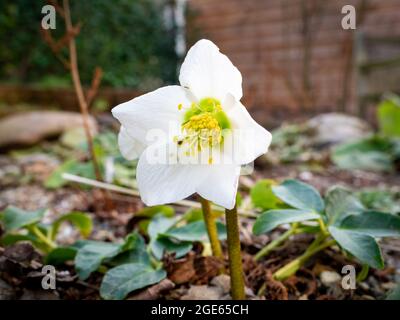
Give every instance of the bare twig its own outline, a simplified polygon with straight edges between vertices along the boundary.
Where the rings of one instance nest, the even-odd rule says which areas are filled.
[[[73,26],[71,30],[67,31],[63,37],[57,41],[54,48],[56,52],[60,51],[61,49],[69,44],[70,39],[75,37],[80,33],[81,25],[79,22],[76,26]]]
[[[58,15],[59,13],[61,17],[65,18],[65,16],[63,8],[58,4],[57,0],[48,0],[48,3],[54,6],[56,11],[57,11]]]
[[[97,94],[98,89],[100,84],[103,73],[102,69],[100,67],[96,67],[93,76],[91,86],[87,94],[87,98],[86,99],[88,107],[90,107],[92,103],[94,98]]]
[[[54,6],[56,10],[64,20],[66,29],[64,36],[60,39],[56,41],[52,36],[50,30],[41,30],[44,40],[49,46],[55,55],[63,64],[65,68],[71,72],[74,87],[83,121],[83,125],[86,137],[89,152],[93,165],[95,175],[97,180],[102,181],[102,176],[95,152],[94,147],[92,134],[89,123],[89,107],[98,90],[100,84],[102,73],[101,68],[96,68],[94,74],[91,87],[86,98],[85,97],[79,74],[77,53],[75,41],[75,37],[79,34],[81,25],[79,23],[75,25],[72,24],[69,2],[68,0],[63,0],[63,6],[60,5],[57,0],[48,0],[48,3]],[[107,210],[108,209],[113,209],[113,205],[107,194],[107,192],[103,190],[103,194]],[[67,46],[69,55],[67,58],[62,55],[62,49]]]
[[[61,55],[59,48],[59,46],[53,38],[49,30],[41,28],[40,27],[40,31],[44,40],[49,46],[52,51],[56,57],[64,66],[67,70],[70,70],[70,66],[69,62],[66,58]]]
[[[69,49],[70,67],[72,77],[74,86],[77,96],[79,104],[83,119],[84,128],[87,140],[89,152],[90,152],[92,160],[95,173],[97,180],[102,180],[102,177],[95,153],[92,134],[90,130],[89,121],[89,116],[88,105],[86,100],[84,94],[80,78],[78,66],[76,46],[74,37],[69,37],[68,42]],[[73,32],[74,28],[72,24],[70,12],[69,1],[67,0],[63,0],[63,8],[65,16],[65,21],[67,33]]]

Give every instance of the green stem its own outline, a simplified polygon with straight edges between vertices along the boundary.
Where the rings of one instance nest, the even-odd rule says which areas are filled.
[[[241,300],[245,299],[245,290],[243,272],[241,253],[240,237],[239,230],[239,224],[236,204],[235,207],[231,210],[226,209],[227,240],[228,248],[229,259],[229,263],[231,286],[231,295],[233,300]]]
[[[321,230],[324,235],[329,235],[329,233],[324,222],[322,218],[319,218],[318,221]]]
[[[363,263],[362,268],[360,272],[357,276],[356,280],[357,282],[361,282],[365,280],[367,278],[369,271],[369,265],[365,264],[364,265]]]
[[[291,228],[274,240],[272,241],[258,252],[253,258],[257,261],[268,254],[274,249],[287,239],[293,234],[294,234],[298,225],[296,222],[295,224],[293,224]]]
[[[329,236],[327,235],[322,232],[322,233],[317,234],[316,238],[314,240],[307,249],[306,252],[312,250],[318,246]]]
[[[336,243],[334,240],[327,241],[319,245],[315,245],[319,239],[317,238],[303,254],[299,257],[287,264],[283,267],[276,271],[273,275],[275,279],[280,281],[285,279],[294,274],[309,258],[318,252]]]
[[[50,250],[51,250],[57,247],[57,244],[43,234],[40,230],[36,225],[33,225],[29,227],[30,231],[45,244],[47,245]]]
[[[210,242],[213,255],[214,256],[219,258],[223,258],[223,255],[221,245],[218,236],[218,232],[214,214],[211,209],[211,205],[209,201],[199,196],[200,202],[201,203],[204,220],[208,235]]]

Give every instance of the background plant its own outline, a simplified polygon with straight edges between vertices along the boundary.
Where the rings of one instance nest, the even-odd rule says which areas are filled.
[[[55,242],[59,230],[62,223],[68,222],[75,226],[83,237],[88,237],[92,230],[92,220],[87,214],[80,212],[73,212],[63,215],[55,220],[51,223],[45,224],[40,221],[42,221],[47,210],[45,209],[41,209],[34,211],[26,211],[13,206],[9,206],[4,211],[0,213],[0,221],[4,227],[5,233],[1,238],[1,243],[4,245],[10,245],[19,241],[29,241],[37,248],[45,253],[50,253],[59,246]]]
[[[384,237],[400,237],[400,217],[387,213],[366,209],[362,203],[347,189],[340,187],[335,187],[329,190],[324,200],[313,187],[297,180],[286,180],[280,185],[271,187],[273,194],[291,207],[287,209],[275,209],[266,211],[258,217],[254,225],[253,232],[257,235],[268,232],[282,224],[290,224],[290,229],[260,251],[255,257],[258,260],[269,253],[292,235],[298,233],[309,232],[315,234],[315,238],[304,253],[274,273],[274,277],[279,280],[283,280],[296,272],[311,256],[324,249],[336,245],[353,256],[364,265],[379,269],[383,268],[383,259],[378,243],[378,239]]]
[[[378,132],[368,137],[336,146],[332,152],[332,159],[335,164],[344,169],[361,169],[374,171],[393,172],[397,167],[400,157],[400,96],[394,95],[389,95],[378,105],[377,110]]]

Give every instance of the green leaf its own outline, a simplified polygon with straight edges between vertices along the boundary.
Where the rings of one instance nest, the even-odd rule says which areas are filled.
[[[384,213],[373,211],[365,211],[358,215],[352,215],[343,220],[340,226],[341,229],[347,229],[369,235],[375,237],[389,237],[391,236],[396,237],[400,236],[400,217],[388,213]]]
[[[240,192],[238,191],[236,195],[236,205],[238,208],[241,207],[241,206],[243,202],[243,198]]]
[[[321,197],[318,191],[313,187],[300,181],[296,180],[285,180],[281,185],[272,187],[273,193],[284,202],[297,209],[308,210],[313,210],[317,212],[322,212],[324,209],[324,202]]]
[[[40,209],[36,211],[26,211],[13,206],[10,206],[5,209],[3,218],[2,220],[4,224],[5,229],[7,232],[19,229],[27,226],[33,224],[40,222],[44,216],[46,209]]]
[[[191,242],[187,242],[175,241],[169,238],[159,238],[154,241],[150,242],[150,247],[152,252],[156,259],[161,260],[165,252],[166,253],[175,253],[175,258],[179,258],[185,255],[192,249],[193,245]]]
[[[150,257],[147,251],[132,249],[134,250],[130,250],[122,252],[111,259],[108,263],[113,266],[116,266],[128,263],[139,263],[151,266],[151,262]]]
[[[201,209],[196,208],[192,208],[190,209],[184,213],[184,218],[187,223],[189,223],[202,220],[203,218],[203,213]]]
[[[329,231],[334,238],[341,247],[349,252],[363,263],[368,265],[374,268],[383,269],[384,264],[381,252],[379,246],[374,238],[368,235],[359,233],[354,231],[341,229],[333,226],[329,226]]]
[[[75,160],[71,160],[65,162],[55,170],[52,173],[46,180],[44,183],[44,186],[49,189],[54,189],[59,188],[68,183],[67,182],[66,180],[62,178],[62,174],[70,169],[76,161]]]
[[[109,262],[114,265],[118,265],[128,263],[140,263],[148,265],[151,265],[150,257],[146,249],[145,241],[141,235],[135,232],[127,236],[124,243],[121,248],[122,252],[120,253]]]
[[[121,249],[121,245],[117,244],[102,242],[92,242],[80,248],[75,258],[75,267],[79,277],[82,281],[88,278],[90,274],[98,269],[104,259],[113,257],[120,253]]]
[[[377,115],[379,126],[380,132],[389,137],[394,136],[400,137],[400,100],[398,96],[393,96],[379,104],[377,108]]]
[[[178,218],[168,218],[161,215],[157,215],[159,216],[154,217],[150,223],[147,230],[148,234],[151,239],[156,239],[158,234],[164,233],[165,232],[174,225],[178,220]]]
[[[149,245],[152,252],[156,258],[160,260],[164,253],[175,253],[175,256],[178,258],[183,256],[192,249],[192,243],[187,241],[178,241],[175,239],[171,239],[161,236],[165,233],[175,225],[178,220],[178,217],[174,218],[166,218],[162,216],[156,216],[151,222],[148,228],[148,233],[151,240]]]
[[[183,219],[188,223],[190,223],[202,220],[204,219],[203,213],[202,209],[198,208],[191,208],[184,213]],[[224,211],[221,210],[221,211],[214,210],[213,213],[214,217],[217,218],[222,217],[220,216],[224,215]]]
[[[77,149],[81,148],[81,146],[86,144],[86,136],[85,131],[83,127],[73,127],[64,132],[61,136],[59,140],[62,145],[72,149]]]
[[[107,299],[118,300],[123,299],[131,292],[159,282],[166,277],[166,272],[163,270],[155,270],[145,265],[137,263],[133,263],[129,264],[124,264],[109,270],[104,277],[100,289],[100,294],[103,299]]]
[[[385,300],[400,300],[400,284],[399,284],[391,291],[390,291],[388,295],[387,295]]]
[[[364,206],[361,203],[352,193],[352,192],[344,188],[340,187],[334,187],[328,191],[325,198],[326,206],[325,212],[328,218],[328,223],[332,225],[339,225],[341,221],[345,218],[350,215],[359,213],[365,210]]]
[[[251,189],[250,192],[251,199],[255,207],[265,210],[271,209],[275,209],[279,207],[278,204],[281,203],[280,199],[276,197],[272,190],[272,186],[276,185],[275,181],[268,179],[263,179],[258,181]]]
[[[139,230],[141,230],[144,234],[147,233],[147,229],[149,224],[150,224],[152,219],[156,216],[163,216],[169,218],[173,217],[175,215],[175,211],[173,207],[164,205],[160,205],[162,206],[158,206],[146,207],[139,211],[135,214],[135,218],[139,218]]]
[[[166,217],[173,217],[175,213],[175,211],[173,207],[164,205],[159,205],[161,206],[156,206],[146,207],[142,209],[135,214],[135,217],[141,217],[152,218],[157,215],[162,215]]]
[[[71,212],[73,213],[66,214],[57,219],[53,224],[52,229],[51,236],[54,240],[62,223],[67,221],[74,225],[80,232],[83,237],[88,237],[92,231],[93,223],[92,225],[92,220],[87,214],[80,212]]]
[[[391,153],[392,144],[386,139],[376,136],[371,136],[373,137],[366,138],[351,142],[339,145],[332,150],[331,156],[334,163],[339,167],[345,169],[357,169],[375,171],[381,171],[388,172],[393,170],[393,157]]]
[[[95,179],[95,176],[92,162],[82,163],[75,160],[69,160],[65,162],[52,173],[49,178],[45,181],[44,186],[49,189],[56,189],[68,184],[68,181],[62,178],[63,173],[69,173],[81,176],[88,178]]]
[[[374,210],[382,212],[386,212],[394,214],[400,213],[400,193],[393,191],[389,189],[364,189],[356,193],[360,200],[365,207],[371,210]]]
[[[144,264],[149,264],[150,257],[147,254],[143,238],[135,232],[128,235],[125,239],[123,243],[118,244],[96,241],[87,240],[83,241],[79,241],[74,244],[74,248],[78,248],[78,252],[75,258],[75,267],[80,278],[84,280],[94,271],[96,271],[102,263],[106,261],[112,264],[120,263],[124,263],[127,261],[141,262]]]
[[[320,215],[314,212],[309,210],[289,209],[282,210],[271,210],[264,213],[259,216],[256,221],[253,227],[253,234],[258,235],[268,232],[273,229],[282,224],[316,219],[320,218]]]
[[[167,237],[173,238],[180,241],[188,241],[192,242],[196,241],[203,242],[208,242],[208,237],[207,232],[204,221],[195,221],[197,222],[190,223],[178,228],[172,228],[165,232],[160,235]],[[219,237],[222,240],[226,239],[226,226],[219,221],[216,223]]]
[[[135,168],[130,165],[126,165],[125,163],[120,163],[116,161],[115,160],[114,167],[114,173],[113,182],[118,185],[123,186],[129,187],[130,188],[133,186],[137,185],[136,178],[136,172]]]
[[[78,250],[76,248],[72,247],[58,247],[54,249],[46,256],[45,261],[46,264],[55,265],[61,265],[65,263],[67,261],[74,260],[76,256]]]
[[[391,150],[393,155],[396,160],[399,160],[400,158],[400,139],[398,138],[393,138],[395,139],[391,139],[392,146],[392,150]]]
[[[1,243],[3,246],[7,246],[11,245],[20,241],[29,241],[33,243],[37,241],[37,238],[34,236],[30,234],[25,235],[19,234],[14,234],[10,233],[5,235],[1,238]]]

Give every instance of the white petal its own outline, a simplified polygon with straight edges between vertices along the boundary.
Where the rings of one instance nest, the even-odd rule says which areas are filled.
[[[134,160],[138,158],[145,149],[145,146],[139,141],[131,137],[123,126],[121,126],[120,131],[118,136],[118,140],[119,148],[123,157],[129,160]]]
[[[208,40],[203,39],[199,41],[191,47],[181,67],[179,79],[181,85],[190,89],[198,99],[208,97],[217,98],[222,102],[229,92],[239,101],[242,96],[242,77],[238,69],[232,63],[227,56],[219,52],[219,48],[215,44]]]
[[[225,137],[224,144],[224,153],[227,153],[233,159],[234,163],[242,165],[250,163],[260,156],[266,153],[271,143],[272,137],[271,133],[257,123],[250,115],[247,110],[240,101],[235,100],[233,106],[227,106],[225,109],[232,126],[232,132]]]
[[[201,184],[197,187],[196,191],[204,198],[213,202],[216,204],[228,209],[232,209],[235,205],[238,183],[240,172],[240,166],[230,165],[212,165],[208,167],[208,174]]]
[[[184,114],[184,110],[179,110],[177,105],[181,104],[185,106],[190,105],[194,98],[187,89],[177,86],[167,86],[143,95],[121,104],[112,109],[113,116],[118,119],[127,131],[129,136],[140,141],[143,145],[147,146],[153,143],[167,140],[171,135],[175,135],[179,130],[181,121]]]
[[[137,169],[137,181],[141,197],[144,203],[149,206],[175,202],[183,199],[196,192],[196,187],[207,174],[207,166],[193,165],[185,165],[168,162],[169,154],[169,145],[152,145],[145,150],[140,157]]]

